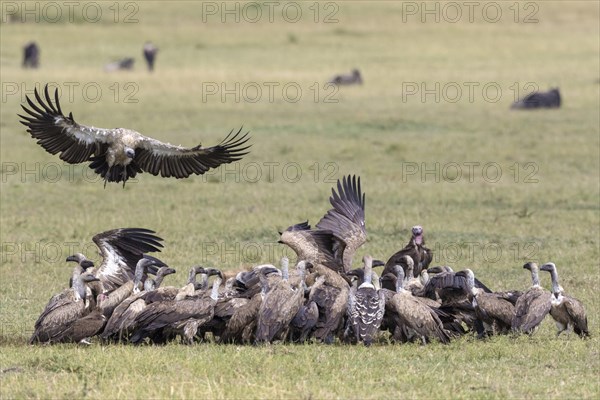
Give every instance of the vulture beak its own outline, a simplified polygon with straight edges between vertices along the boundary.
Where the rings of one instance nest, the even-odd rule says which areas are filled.
[[[176,272],[176,270],[172,268],[167,268],[166,273],[166,275],[171,274],[177,273]]]
[[[100,279],[90,274],[83,276],[83,280],[86,282],[91,282],[100,281]]]
[[[379,260],[376,260],[376,259],[372,261],[372,266],[373,268],[381,266],[385,266],[385,263],[383,261]]]
[[[79,261],[77,257],[73,255],[71,256],[70,256],[66,258],[66,262],[77,262]]]
[[[94,267],[94,262],[90,260],[85,260],[81,262],[81,266],[85,269]]]
[[[282,244],[284,244],[284,242],[280,240],[279,239],[277,243]]]

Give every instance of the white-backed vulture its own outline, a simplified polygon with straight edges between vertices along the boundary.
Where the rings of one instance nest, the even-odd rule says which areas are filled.
[[[177,287],[160,287],[165,276],[175,273],[174,269],[164,266],[159,268],[156,274],[156,278],[150,288],[145,286],[145,290],[132,295],[117,306],[107,323],[101,336],[103,340],[113,339],[120,341],[127,340],[136,327],[136,317],[145,309],[147,305],[152,303],[170,300],[174,300],[176,296],[182,289]],[[192,267],[186,287],[190,287],[189,293],[193,293],[195,277],[197,273],[204,272],[204,269],[200,267]]]
[[[367,346],[371,345],[376,336],[382,321],[385,309],[385,300],[383,292],[378,291],[372,282],[372,257],[367,255],[363,257],[364,265],[364,282],[359,285],[357,289],[353,287],[349,293],[347,313],[348,311],[348,325],[350,333],[357,342],[362,342]]]
[[[515,309],[513,304],[502,296],[494,293],[486,293],[481,289],[475,287],[475,281],[474,274],[471,269],[466,269],[467,277],[467,288],[471,295],[472,303],[477,317],[483,324],[485,333],[510,333],[512,320],[515,313]]]
[[[209,297],[198,295],[187,296],[183,299],[169,300],[149,304],[136,318],[136,330],[130,341],[135,344],[140,344],[146,337],[150,337],[153,343],[164,343],[169,336],[162,331],[166,329],[170,333],[175,332],[181,335],[184,343],[191,345],[199,327],[213,318],[215,305],[218,299],[219,288],[223,276],[220,271],[213,269],[206,269],[208,275],[218,275],[213,282],[212,291]]]
[[[396,268],[396,293],[392,296],[389,295],[389,291],[386,290],[386,311],[389,312],[396,325],[395,329],[399,332],[394,333],[394,337],[402,341],[406,341],[415,339],[420,341],[425,344],[434,338],[445,344],[450,342],[450,334],[445,330],[441,320],[433,309],[422,303],[409,292],[403,288],[404,278],[404,270],[399,264]]]
[[[588,328],[587,317],[583,304],[577,299],[566,294],[560,285],[556,265],[550,262],[541,266],[540,269],[551,273],[552,285],[552,293],[550,314],[555,321],[557,328],[557,336],[561,334],[563,331],[572,329],[576,334],[583,338],[590,336]]]
[[[124,187],[127,180],[134,177],[139,173],[146,172],[164,177],[186,178],[193,174],[201,175],[212,168],[216,168],[223,164],[241,160],[250,146],[244,146],[249,139],[248,134],[241,135],[241,129],[236,133],[231,132],[221,143],[212,147],[204,147],[200,145],[190,148],[172,145],[144,136],[133,130],[122,128],[106,129],[83,125],[76,123],[71,112],[68,117],[64,115],[60,107],[57,88],[54,97],[54,105],[51,99],[46,85],[44,90],[45,100],[40,96],[36,88],[34,93],[37,104],[27,96],[26,100],[30,108],[21,106],[29,116],[19,115],[31,136],[48,152],[52,154],[60,153],[60,159],[71,164],[90,162],[89,167],[104,178],[104,182],[123,182]]]
[[[363,82],[361,74],[358,69],[353,69],[350,74],[342,74],[336,75],[330,79],[329,83],[337,85],[345,85],[362,84]]]
[[[227,324],[220,338],[220,342],[225,343],[234,343],[245,344],[254,343],[259,310],[270,285],[276,285],[281,279],[281,273],[278,269],[271,265],[263,265],[255,267],[253,277],[263,277],[263,282],[267,284],[262,284],[260,292],[254,294],[246,304],[236,309]]]
[[[515,305],[515,314],[513,319],[511,325],[513,331],[531,334],[543,320],[550,311],[551,307],[551,293],[545,290],[540,286],[538,265],[534,262],[528,262],[522,267],[531,271],[532,286],[522,295],[518,299]]]
[[[275,340],[286,338],[289,330],[289,325],[304,302],[304,288],[300,287],[294,288],[289,284],[289,262],[286,256],[282,260],[282,278],[277,284],[273,285],[267,289],[260,307],[258,313],[257,327],[255,337],[255,343],[270,343]],[[268,285],[268,282],[263,272],[261,276],[261,285]]]
[[[54,296],[39,317],[35,324],[35,330],[29,341],[30,344],[37,343],[57,343],[70,340],[67,335],[71,326],[74,322],[88,314],[93,306],[94,301],[90,301],[87,295],[87,283],[99,280],[91,274],[81,272],[80,267],[76,267],[73,272],[72,279],[73,287],[65,290],[58,296]],[[92,297],[96,294],[92,292]]]

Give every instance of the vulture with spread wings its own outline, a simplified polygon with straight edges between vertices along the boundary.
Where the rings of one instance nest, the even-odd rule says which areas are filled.
[[[232,130],[223,141],[216,146],[206,147],[199,145],[189,148],[169,144],[144,136],[133,130],[123,128],[105,129],[77,124],[70,112],[68,117],[63,114],[59,104],[58,89],[54,93],[54,104],[45,85],[44,100],[35,89],[34,94],[37,104],[26,96],[29,107],[21,106],[29,116],[18,115],[22,118],[21,123],[28,127],[28,131],[46,151],[52,154],[59,154],[60,159],[71,164],[90,162],[89,167],[102,176],[105,182],[123,182],[123,187],[128,179],[135,177],[137,173],[148,172],[155,176],[185,178],[193,174],[202,175],[210,169],[239,160],[248,153],[248,133],[241,135],[241,129],[235,134]]]
[[[365,225],[365,196],[361,189],[360,177],[348,175],[337,181],[337,193],[334,187],[330,199],[332,207],[317,224],[315,229],[311,229],[308,221],[291,226],[281,233],[280,241],[293,249],[298,256],[298,260],[304,260],[314,265],[321,264],[338,272],[347,272],[351,270],[354,254],[359,247],[366,242],[367,235]],[[384,265],[378,260],[374,260],[374,266]]]
[[[98,248],[102,259],[101,264],[96,268],[92,272],[95,277],[99,279],[103,287],[103,293],[111,292],[129,281],[134,281],[135,269],[138,261],[143,258],[147,258],[153,261],[153,265],[162,266],[166,265],[159,260],[146,254],[150,252],[160,252],[163,245],[160,243],[163,239],[155,235],[153,230],[139,228],[120,228],[97,234],[92,239]]]

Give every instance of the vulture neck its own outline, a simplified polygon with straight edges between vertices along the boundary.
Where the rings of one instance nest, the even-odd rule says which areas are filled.
[[[136,264],[136,267],[134,275],[134,292],[139,292],[145,273],[146,269],[145,261],[146,260],[142,259]]]
[[[73,280],[73,288],[75,291],[76,299],[84,299],[85,301],[86,295],[86,288],[85,284],[81,278],[81,274],[77,268],[73,273],[72,282]]]
[[[404,291],[403,285],[404,283],[404,272],[402,267],[401,266],[397,266],[396,286],[396,293],[400,293]]]
[[[557,272],[556,267],[555,267],[550,270],[550,272],[552,283],[552,292],[555,293],[561,293],[563,290],[559,283],[558,273]]]
[[[219,290],[220,283],[221,285],[222,279],[219,277],[217,277],[213,282],[213,284],[210,296],[215,302],[218,298]]]
[[[282,270],[282,276],[283,280],[288,281],[289,277],[289,262],[287,258],[283,258],[281,262],[282,267],[281,272]]]
[[[364,279],[363,283],[359,286],[359,288],[364,287],[373,287],[372,282],[372,260],[370,257],[366,257],[364,263]]]
[[[531,267],[532,283],[532,287],[540,287],[539,273],[539,269],[537,266],[533,266]]]

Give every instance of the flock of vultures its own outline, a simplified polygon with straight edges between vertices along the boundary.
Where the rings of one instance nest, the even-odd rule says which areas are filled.
[[[97,266],[82,254],[73,254],[66,260],[76,264],[68,288],[52,297],[37,321],[30,343],[89,343],[94,337],[105,343],[162,344],[176,340],[188,344],[210,340],[221,343],[258,344],[280,341],[288,342],[361,343],[368,345],[378,341],[386,330],[393,341],[427,343],[433,341],[448,343],[454,338],[474,332],[480,337],[503,334],[532,334],[548,313],[555,321],[559,333],[570,329],[583,338],[589,335],[585,311],[581,302],[566,293],[559,283],[557,269],[552,262],[539,267],[531,261],[524,265],[531,277],[531,284],[508,291],[493,291],[475,277],[471,269],[454,272],[449,266],[431,266],[432,252],[425,246],[423,227],[415,226],[407,244],[384,263],[365,254],[362,268],[352,269],[357,250],[366,242],[365,199],[359,177],[347,176],[337,183],[329,200],[332,207],[313,228],[306,222],[293,225],[280,233],[280,243],[289,246],[297,255],[296,265],[290,269],[288,258],[283,258],[279,267],[268,264],[233,272],[198,265],[190,268],[185,287],[170,286],[166,282],[176,271],[148,253],[160,252],[162,239],[151,230],[138,228],[114,229],[92,237],[103,259]],[[540,286],[539,270],[548,272],[551,280],[551,292]],[[383,267],[379,275],[373,269]]]
[[[449,266],[431,266],[432,252],[426,247],[422,227],[414,226],[408,244],[384,262],[365,255],[362,268],[352,269],[356,251],[366,242],[365,199],[358,176],[348,176],[337,182],[330,198],[331,208],[313,228],[306,222],[295,224],[280,233],[280,243],[289,246],[297,255],[296,265],[290,268],[287,257],[277,266],[268,264],[233,272],[198,265],[191,268],[185,287],[175,287],[162,282],[177,271],[149,254],[160,251],[162,239],[149,229],[123,228],[100,233],[93,237],[102,257],[101,265],[96,265],[83,254],[74,254],[66,260],[76,263],[68,288],[52,297],[37,321],[30,343],[88,343],[92,340],[138,344],[162,344],[175,340],[190,344],[208,339],[221,343],[258,344],[278,341],[371,344],[386,335],[396,342],[448,343],[454,338],[474,332],[479,337],[500,334],[532,334],[548,313],[555,320],[559,334],[568,329],[583,337],[589,336],[585,311],[580,301],[566,294],[559,284],[557,269],[552,262],[539,267],[531,261],[523,266],[531,273],[532,286],[494,292],[476,278],[472,270],[453,271]],[[61,109],[57,89],[51,97],[47,84],[43,92],[36,90],[22,107],[26,115],[19,115],[29,134],[48,152],[71,164],[85,163],[107,182],[123,183],[143,172],[164,177],[186,178],[243,158],[250,147],[248,133],[231,131],[218,145],[186,148],[165,143],[125,128],[104,129],[77,123],[72,113],[65,114]],[[560,95],[557,88],[547,93],[533,93],[513,108],[560,107]],[[329,82],[340,85],[363,84],[362,74],[356,69],[349,75],[337,75]],[[39,48],[32,42],[24,50],[24,67],[38,68]],[[151,72],[154,68],[155,46],[148,42],[143,50]],[[547,292],[540,284],[539,270],[550,272],[552,290]],[[384,267],[378,275],[374,269]]]

